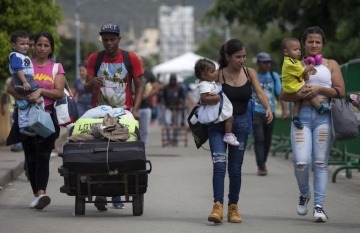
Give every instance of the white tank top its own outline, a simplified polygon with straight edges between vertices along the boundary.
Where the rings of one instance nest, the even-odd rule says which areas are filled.
[[[332,86],[331,75],[331,71],[325,66],[321,64],[322,65],[315,66],[316,71],[317,71],[315,75],[309,75],[309,79],[305,81],[307,85],[314,86],[318,86],[331,88]],[[328,97],[321,95],[316,96],[319,98],[328,98]]]

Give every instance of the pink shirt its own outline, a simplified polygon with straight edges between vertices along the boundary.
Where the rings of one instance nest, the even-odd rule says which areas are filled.
[[[33,60],[34,70],[34,80],[39,86],[39,88],[42,88],[50,90],[54,89],[54,82],[53,67],[55,63],[53,61],[49,61],[45,66],[41,67],[37,65],[35,60]],[[54,103],[54,100],[46,97],[44,97],[44,99],[45,107]],[[59,63],[58,70],[57,74],[65,74],[65,72],[63,68],[61,63]]]

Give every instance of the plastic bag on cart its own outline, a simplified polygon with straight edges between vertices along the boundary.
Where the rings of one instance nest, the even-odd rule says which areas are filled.
[[[114,117],[118,117],[127,114],[126,110],[122,108],[114,108],[110,106],[106,105],[101,105],[94,108],[90,109],[84,113],[81,117],[82,118],[103,118],[106,114],[110,114],[110,116]]]

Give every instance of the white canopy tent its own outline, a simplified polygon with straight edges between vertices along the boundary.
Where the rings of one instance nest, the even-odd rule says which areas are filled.
[[[196,61],[205,57],[203,57],[191,52],[189,52],[174,58],[166,62],[165,62],[153,67],[152,71],[154,75],[158,77],[160,81],[167,83],[170,74],[174,73],[176,74],[178,78],[178,82],[183,82],[184,78],[189,77],[194,75],[194,68]],[[217,62],[213,61],[215,64],[217,68],[218,66]]]

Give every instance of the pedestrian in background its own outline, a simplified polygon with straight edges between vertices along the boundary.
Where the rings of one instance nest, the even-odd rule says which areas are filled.
[[[152,106],[150,101],[153,96],[158,94],[159,90],[159,86],[157,81],[156,78],[152,72],[145,68],[144,63],[144,58],[140,57],[140,60],[144,69],[143,81],[145,89],[144,92],[140,106],[139,111],[139,120],[140,134],[141,140],[145,143],[145,147],[149,146],[148,145],[148,127],[150,126],[152,114],[152,110],[153,106]]]
[[[281,98],[286,101],[291,102],[302,99],[299,116],[303,124],[303,129],[298,129],[293,123],[291,126],[291,142],[293,157],[294,172],[300,194],[296,208],[298,215],[306,215],[308,211],[307,205],[311,197],[311,191],[309,181],[310,174],[314,174],[313,183],[313,191],[314,195],[313,208],[313,217],[316,222],[325,222],[328,218],[324,210],[324,202],[328,178],[328,162],[330,153],[334,140],[331,128],[331,119],[330,112],[320,113],[311,106],[309,99],[316,97],[324,106],[329,107],[331,98],[340,98],[344,96],[345,92],[345,85],[339,64],[335,60],[323,58],[313,67],[317,70],[315,74],[310,74],[303,91],[292,94],[282,93]],[[301,43],[305,51],[305,57],[315,57],[321,53],[326,42],[325,34],[321,28],[316,25],[305,30],[301,39]]]
[[[184,90],[182,86],[178,84],[177,77],[175,73],[170,75],[169,83],[163,88],[162,97],[162,103],[164,107],[164,114],[165,124],[167,127],[177,126],[181,126],[184,122],[184,109],[185,97]],[[167,142],[175,146],[177,145],[177,138],[178,132],[174,129],[171,136],[169,127],[168,128],[166,134]]]
[[[254,142],[254,147],[256,162],[258,168],[257,175],[261,176],[265,176],[268,172],[266,164],[271,145],[274,125],[274,120],[270,123],[267,122],[266,115],[266,110],[262,105],[256,94],[254,91],[252,96],[254,100],[255,104],[254,117],[253,134]],[[277,101],[279,96],[281,92],[281,84],[280,75],[276,72],[271,70],[272,60],[271,56],[267,53],[263,52],[257,53],[257,75],[259,83],[263,90],[269,101],[270,107],[273,114],[275,116],[276,103],[281,105],[283,117],[286,117],[288,113],[286,104],[282,101]]]
[[[80,63],[78,67],[80,75],[74,82],[72,86],[73,94],[77,104],[77,108],[79,116],[80,117],[88,110],[92,108],[92,101],[93,95],[94,94],[85,92],[84,85],[86,81],[87,71],[87,62],[85,61]]]
[[[29,50],[31,59],[35,59],[36,58],[36,54],[35,41],[36,34],[33,34],[29,36]]]
[[[3,129],[7,128],[9,131],[14,121],[13,118],[13,114],[16,107],[15,104],[15,100],[13,96],[9,94],[7,90],[9,85],[11,84],[12,77],[8,77],[6,80],[4,87],[1,94],[0,107],[0,109],[1,115],[5,117],[5,119],[10,119],[10,120],[5,122],[9,122],[9,126],[5,127]],[[16,143],[11,146],[10,150],[14,152],[22,151],[23,149],[21,141],[20,143]],[[25,159],[24,165],[24,169],[27,175],[27,173],[26,160]]]

